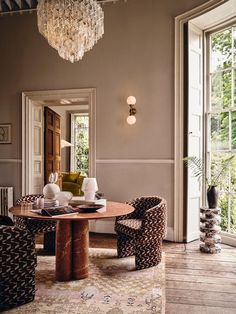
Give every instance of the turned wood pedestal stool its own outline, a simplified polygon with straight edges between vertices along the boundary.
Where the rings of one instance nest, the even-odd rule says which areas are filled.
[[[200,229],[201,233],[200,237],[200,241],[204,242],[200,245],[200,250],[205,253],[210,253],[212,254],[221,252],[221,238],[220,234],[221,230],[220,224],[221,220],[220,215],[221,210],[220,208],[216,208],[212,209],[211,208],[201,207],[200,210],[200,224],[201,222]]]

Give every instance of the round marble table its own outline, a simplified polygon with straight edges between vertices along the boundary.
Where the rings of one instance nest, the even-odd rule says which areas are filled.
[[[88,270],[89,250],[89,226],[88,221],[94,219],[101,219],[114,217],[128,214],[134,211],[134,207],[123,203],[111,202],[107,202],[106,211],[102,212],[84,213],[80,213],[51,217],[39,215],[28,210],[22,209],[20,206],[12,207],[9,211],[15,216],[38,219],[49,220],[57,220],[56,237],[56,271],[55,273],[57,281],[79,280],[88,277],[89,269]]]

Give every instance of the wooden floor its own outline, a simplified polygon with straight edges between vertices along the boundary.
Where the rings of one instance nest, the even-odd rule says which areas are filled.
[[[212,255],[201,253],[199,250],[199,243],[197,241],[189,244],[180,244],[165,242],[163,248],[166,254],[166,314],[229,314],[236,314],[236,248],[224,245],[222,245],[222,251],[220,254]],[[111,235],[90,234],[90,247],[116,248],[116,237]]]

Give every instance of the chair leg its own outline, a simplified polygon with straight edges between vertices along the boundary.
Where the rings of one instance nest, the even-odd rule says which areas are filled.
[[[124,234],[118,234],[117,241],[117,250],[118,256],[119,258],[131,256],[135,254],[135,240],[132,238]]]
[[[157,265],[160,263],[162,255],[162,242],[161,240],[153,243],[137,243],[136,246],[135,257],[135,261],[136,269],[142,269],[152,267]]]

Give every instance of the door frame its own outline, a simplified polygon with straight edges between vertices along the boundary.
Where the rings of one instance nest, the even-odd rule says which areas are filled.
[[[207,12],[228,1],[229,0],[211,0],[206,3],[180,15],[175,18],[175,71],[174,76],[175,80],[175,84],[174,88],[175,92],[174,106],[175,110],[175,123],[174,131],[175,129],[174,148],[174,242],[183,242],[184,236],[184,171],[183,167],[184,147],[184,73],[184,24],[190,20],[199,16]]]
[[[96,176],[96,88],[84,88],[82,89],[54,90],[22,92],[22,195],[30,194],[31,189],[32,177],[33,173],[32,168],[33,155],[32,146],[32,129],[33,125],[32,120],[32,111],[33,107],[38,105],[42,106],[44,101],[48,101],[64,99],[77,98],[83,99],[88,102],[89,120],[89,132],[90,136],[89,140],[89,144],[91,148],[89,157],[90,163],[89,170],[89,174],[92,178]]]

